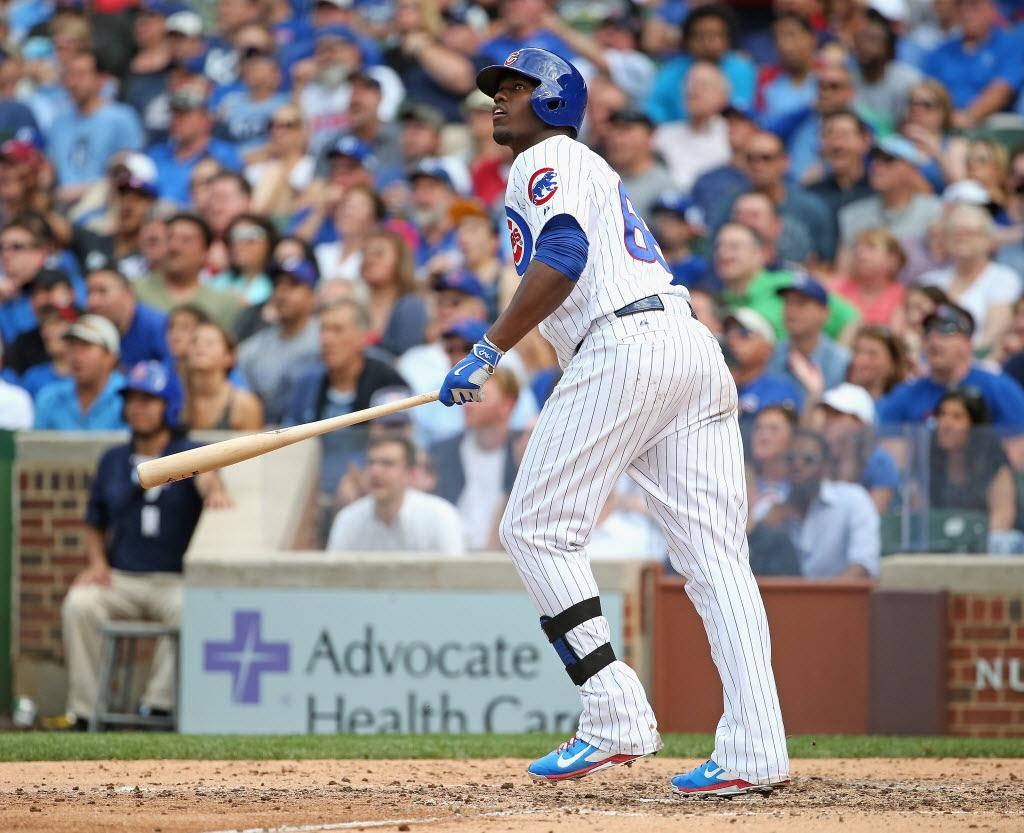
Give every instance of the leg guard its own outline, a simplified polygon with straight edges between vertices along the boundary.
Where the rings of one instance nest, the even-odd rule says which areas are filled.
[[[565,665],[569,675],[575,685],[580,686],[616,659],[613,648],[609,642],[599,646],[583,657],[579,657],[566,638],[568,632],[582,623],[602,615],[599,597],[595,596],[577,603],[553,617],[540,617],[541,626],[550,642]]]

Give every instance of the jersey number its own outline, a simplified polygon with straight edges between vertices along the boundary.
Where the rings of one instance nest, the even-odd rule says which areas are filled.
[[[621,207],[624,219],[624,241],[626,249],[634,259],[647,263],[660,263],[670,275],[671,271],[659,248],[655,239],[643,220],[634,210],[621,181],[618,186]]]

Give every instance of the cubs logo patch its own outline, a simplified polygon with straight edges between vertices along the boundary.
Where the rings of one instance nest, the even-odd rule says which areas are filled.
[[[520,277],[525,273],[532,256],[532,236],[528,225],[523,217],[510,207],[506,206],[507,225],[509,236],[510,249],[514,267]]]
[[[518,58],[521,53],[517,50],[509,54],[504,63],[506,66],[514,64]]]
[[[529,198],[534,205],[541,206],[548,202],[558,190],[558,184],[557,175],[554,169],[549,166],[538,170],[531,176],[528,185]]]

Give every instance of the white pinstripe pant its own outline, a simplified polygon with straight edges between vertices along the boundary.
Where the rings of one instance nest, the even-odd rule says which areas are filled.
[[[545,406],[529,442],[501,524],[501,538],[541,615],[553,616],[598,592],[585,548],[597,516],[623,470],[646,491],[648,507],[664,529],[673,565],[687,580],[686,591],[705,624],[713,658],[723,682],[725,710],[717,728],[714,760],[750,782],[778,781],[788,776],[788,755],[770,656],[770,639],[762,601],[750,567],[744,528],[747,512],[742,449],[736,414],[737,392],[714,336],[691,316],[684,298],[662,296],[667,310],[596,321]],[[655,718],[635,671],[617,660],[580,686],[583,708],[577,736],[605,751],[633,754],[649,753],[661,747]],[[566,638],[580,657],[609,640],[608,622],[601,616],[572,629]]]

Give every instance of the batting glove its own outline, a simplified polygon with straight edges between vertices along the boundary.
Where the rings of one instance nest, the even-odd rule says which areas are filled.
[[[482,401],[482,386],[490,377],[503,355],[502,351],[485,337],[473,346],[467,357],[458,362],[448,373],[440,389],[439,401],[446,406]]]

